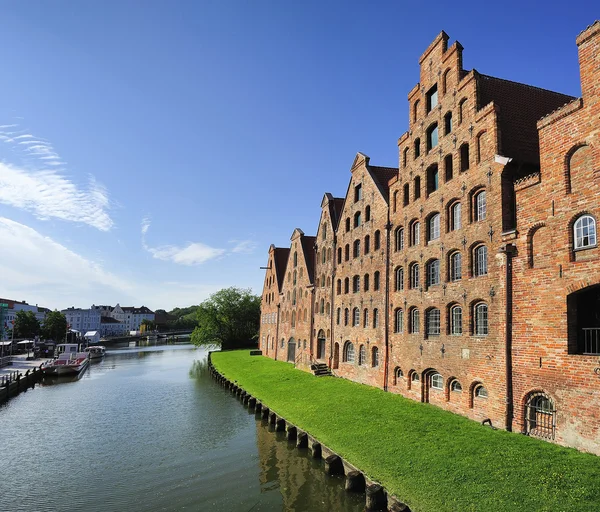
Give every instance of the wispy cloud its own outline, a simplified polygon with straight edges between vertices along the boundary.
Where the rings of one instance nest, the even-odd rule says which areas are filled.
[[[257,246],[257,242],[250,240],[231,240],[228,242],[236,245],[231,249],[231,253],[240,253],[249,254],[254,252]]]
[[[0,140],[10,145],[14,155],[23,161],[19,163],[0,162],[0,203],[32,212],[37,218],[44,220],[53,218],[85,224],[106,232],[112,228],[113,222],[108,213],[109,201],[107,190],[93,178],[89,177],[87,187],[83,188],[70,179],[65,170],[65,164],[49,142],[22,131],[8,131],[14,125],[1,125],[0,130]]]

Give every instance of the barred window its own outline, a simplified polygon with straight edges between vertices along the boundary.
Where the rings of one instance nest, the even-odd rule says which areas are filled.
[[[366,235],[364,239],[364,251],[363,251],[365,255],[369,253],[370,251],[370,236],[368,235]]]
[[[349,309],[347,308],[345,308],[344,313],[344,325],[346,325],[347,326],[349,322]]]
[[[357,307],[353,309],[353,321],[352,325],[355,326],[360,326],[360,311],[358,307]]]
[[[457,305],[451,308],[450,323],[450,331],[452,335],[462,335],[462,308]]]
[[[420,332],[419,327],[420,317],[419,310],[415,308],[414,307],[411,311],[411,315],[410,321],[411,319],[410,332],[413,333],[418,333]]]
[[[480,221],[485,220],[486,216],[486,191],[482,190],[475,195],[474,202],[474,221]]]
[[[417,263],[413,263],[410,268],[410,288],[414,289],[419,287],[419,264]]]
[[[452,282],[461,280],[462,276],[462,257],[460,252],[455,252],[450,255],[449,261],[450,259],[450,280]]]
[[[364,291],[369,291],[369,274],[365,274],[363,278],[363,287]]]
[[[372,367],[378,367],[379,365],[379,352],[378,347],[373,347],[372,350],[372,359],[371,363]]]
[[[440,310],[436,308],[432,308],[426,312],[426,332],[427,336],[440,336]]]
[[[343,355],[343,362],[354,363],[355,359],[355,355],[354,348],[353,344],[351,342],[347,341],[344,346]]]
[[[403,311],[400,307],[399,309],[397,309],[395,313],[395,317],[394,332],[399,333],[403,333],[404,321]]]
[[[428,241],[437,240],[440,236],[440,214],[434,214],[429,218],[428,225]]]
[[[488,335],[488,305],[484,303],[480,303],[475,306],[474,311],[474,319],[475,325],[474,327],[475,335],[479,336],[483,336]]]
[[[369,326],[369,313],[368,309],[365,308],[364,310],[363,317],[363,327],[365,327],[365,328]]]
[[[589,215],[585,215],[579,218],[578,218],[574,225],[574,233],[575,249],[578,249],[595,246],[597,242],[596,239],[596,226],[595,219]]]
[[[427,286],[432,286],[440,284],[440,263],[437,259],[431,261],[427,263]]]
[[[404,287],[404,271],[402,267],[398,267],[395,271],[395,290],[397,291],[401,291]]]
[[[366,350],[364,345],[361,345],[359,349],[359,357],[358,362],[359,366],[365,365],[366,361]]]
[[[378,229],[374,234],[374,250],[378,250],[380,249],[381,241],[381,237],[380,232]]]
[[[488,271],[487,260],[487,246],[482,245],[475,248],[474,253],[474,274],[476,277],[479,276],[487,275]]]
[[[360,276],[357,275],[353,277],[353,291],[354,293],[358,293],[360,290]]]
[[[358,239],[354,241],[353,246],[353,257],[356,258],[360,256],[360,239],[359,241]]]

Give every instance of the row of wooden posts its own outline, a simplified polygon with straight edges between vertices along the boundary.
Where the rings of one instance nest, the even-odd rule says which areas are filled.
[[[42,379],[44,373],[38,368],[31,369],[28,369],[24,374],[18,371],[11,372],[0,377],[0,402],[6,401],[6,400],[17,395],[21,392],[34,387],[36,383]]]
[[[313,458],[318,459],[324,459],[324,469],[327,474],[345,476],[345,491],[365,493],[365,512],[383,511],[396,512],[410,512],[410,508],[405,504],[390,496],[381,485],[375,482],[368,482],[363,473],[345,461],[338,455],[320,443],[314,438],[287,421],[244,390],[235,383],[230,381],[219,373],[213,366],[209,355],[209,369],[211,374],[219,384],[230,390],[231,394],[239,398],[243,405],[255,411],[255,415],[260,417],[274,427],[275,432],[285,432],[287,440],[295,443],[298,449],[309,449]]]

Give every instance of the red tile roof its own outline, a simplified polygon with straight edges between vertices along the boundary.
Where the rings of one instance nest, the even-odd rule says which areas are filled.
[[[387,202],[389,202],[389,187],[388,183],[390,179],[397,175],[399,171],[398,168],[386,167],[381,167],[377,166],[367,165],[367,168],[370,172],[373,177],[375,183],[381,192]]]
[[[290,249],[288,248],[274,248],[274,261],[277,279],[278,291],[281,292],[285,275],[287,263],[289,257]]]
[[[316,236],[302,236],[301,238],[302,248],[305,258],[308,276],[310,284],[314,284],[315,257],[315,252],[314,248],[316,241]]]

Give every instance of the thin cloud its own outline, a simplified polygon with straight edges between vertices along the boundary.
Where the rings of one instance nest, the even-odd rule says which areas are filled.
[[[0,140],[9,145],[15,156],[20,157],[23,162],[19,164],[4,161],[0,163],[0,203],[31,212],[39,219],[46,220],[52,218],[86,224],[102,231],[109,231],[113,226],[113,222],[108,213],[109,201],[107,190],[91,176],[87,188],[82,188],[68,177],[64,169],[66,164],[48,141],[23,131],[5,131],[17,125],[1,125],[0,130]]]
[[[257,246],[257,242],[250,240],[232,240],[228,243],[235,243],[236,245],[231,249],[231,253],[238,253],[249,254],[254,252]]]

